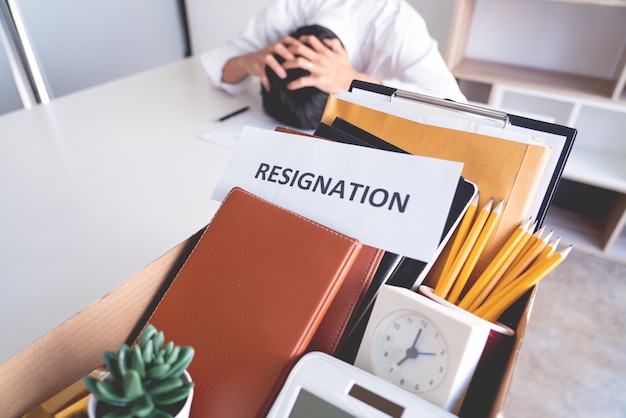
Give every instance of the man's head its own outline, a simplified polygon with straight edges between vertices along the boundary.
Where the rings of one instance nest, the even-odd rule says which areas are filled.
[[[270,84],[270,91],[261,88],[262,93],[263,105],[265,112],[279,121],[293,127],[304,129],[314,129],[319,123],[329,94],[313,87],[307,87],[296,90],[288,90],[286,86],[291,81],[310,74],[307,70],[298,68],[287,70],[287,77],[283,79],[279,78],[271,68],[266,66],[265,70]],[[290,35],[296,39],[304,35],[313,35],[322,41],[326,39],[333,39],[338,37],[329,29],[319,25],[310,25],[298,29]],[[282,57],[275,55],[279,63],[285,62]]]

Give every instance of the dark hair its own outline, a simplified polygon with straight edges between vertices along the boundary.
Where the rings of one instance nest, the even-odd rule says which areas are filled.
[[[314,129],[319,123],[328,98],[328,94],[314,87],[306,87],[295,90],[288,90],[286,86],[291,81],[310,74],[309,71],[299,68],[287,70],[287,75],[286,79],[280,79],[270,67],[266,66],[265,71],[270,83],[270,92],[261,87],[263,106],[266,113],[281,122],[297,128],[306,129]],[[311,25],[298,28],[291,36],[297,38],[303,35],[314,35],[320,40],[337,38],[334,32],[324,26],[316,25]],[[279,63],[285,62],[282,57],[275,55]]]

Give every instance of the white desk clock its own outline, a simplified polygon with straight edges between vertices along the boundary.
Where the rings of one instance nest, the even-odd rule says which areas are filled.
[[[489,328],[481,325],[472,318],[455,311],[409,289],[387,285],[383,285],[379,291],[355,361],[355,365],[384,379],[451,412],[458,414],[468,387],[484,349],[489,333]]]

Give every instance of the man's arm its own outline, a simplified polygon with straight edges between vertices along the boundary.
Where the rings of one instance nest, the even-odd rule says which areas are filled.
[[[269,45],[262,50],[240,56],[234,57],[227,61],[222,70],[222,81],[226,83],[233,84],[240,82],[248,76],[258,76],[265,89],[269,90],[270,86],[265,71],[265,65],[269,66],[280,78],[286,78],[286,71],[275,58],[275,54],[280,56],[287,62],[296,58],[287,47],[294,39],[288,36],[280,41]]]

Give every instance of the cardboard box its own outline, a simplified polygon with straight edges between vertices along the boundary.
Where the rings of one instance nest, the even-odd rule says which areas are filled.
[[[179,269],[201,235],[200,231],[159,258],[136,274],[110,293],[81,311],[4,363],[0,365],[0,409],[3,417],[21,417],[81,379],[85,375],[102,365],[102,352],[107,349],[116,350],[122,342],[132,342],[147,319],[148,315]],[[469,389],[461,415],[498,417],[502,412],[506,399],[533,302],[535,290],[533,290],[507,311],[506,324],[516,330],[516,334],[507,346],[503,346],[498,356],[499,360]]]
[[[5,362],[0,367],[0,409],[2,417],[20,417],[46,400],[79,380],[85,375],[102,365],[102,354],[104,350],[117,350],[122,343],[132,341],[145,321],[146,316],[179,269],[201,235],[197,233],[162,256],[134,275],[113,291],[75,315]]]

